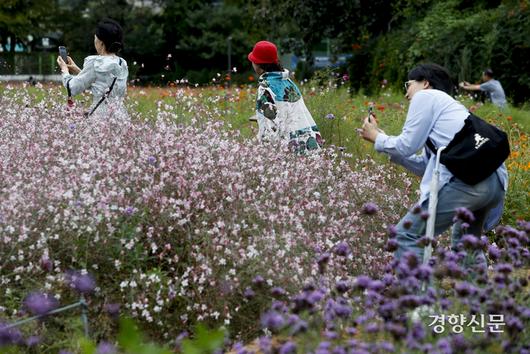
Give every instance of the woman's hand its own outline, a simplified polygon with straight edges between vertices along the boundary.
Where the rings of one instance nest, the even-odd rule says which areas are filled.
[[[58,56],[57,60],[57,64],[58,64],[60,68],[62,73],[69,74],[67,73],[74,74],[78,74],[81,70],[75,63],[72,58],[68,56],[67,58],[69,63],[65,63],[61,56]]]
[[[76,64],[70,56],[67,57],[68,61],[67,66],[69,70],[70,73],[75,75],[82,71],[81,70]]]
[[[374,143],[379,133],[382,132],[378,127],[377,122],[375,118],[375,116],[371,115],[370,117],[366,117],[362,128],[358,130],[361,137],[366,140],[371,142]]]
[[[58,56],[57,61],[57,63],[60,68],[62,73],[67,74],[69,73],[69,70],[67,65],[64,61],[61,56]]]

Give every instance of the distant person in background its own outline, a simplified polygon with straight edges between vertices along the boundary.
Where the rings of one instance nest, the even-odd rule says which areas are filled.
[[[81,70],[69,55],[67,64],[59,55],[57,62],[61,70],[63,83],[67,89],[69,97],[77,95],[88,89],[92,91],[93,101],[87,114],[102,117],[107,117],[111,112],[120,116],[127,115],[123,102],[127,87],[128,69],[126,61],[116,54],[123,48],[123,29],[116,21],[109,19],[104,19],[95,27],[94,44],[97,54],[86,57]]]
[[[477,84],[471,84],[467,82],[461,82],[459,86],[465,90],[485,92],[494,104],[503,110],[507,103],[504,91],[500,82],[494,78],[494,74],[491,69],[487,69],[483,72],[482,79],[483,83],[479,85]],[[484,224],[484,230],[489,231],[499,224],[504,208],[504,200],[491,210]]]
[[[293,150],[303,153],[308,150],[318,150],[322,145],[322,139],[318,128],[305,104],[300,91],[296,84],[290,78],[289,72],[280,65],[276,46],[272,43],[267,41],[256,42],[252,52],[247,55],[255,71],[259,76],[259,82],[256,104],[256,115],[254,119],[257,120],[259,126],[258,139],[273,141],[288,141]]]
[[[35,86],[37,83],[36,79],[32,76],[29,76],[28,80],[27,81],[30,85]]]
[[[483,72],[482,79],[483,83],[479,85],[480,84],[471,84],[465,81],[460,83],[460,87],[466,90],[475,91],[482,91],[486,93],[495,105],[502,109],[506,107],[507,102],[503,88],[501,84],[498,80],[494,79],[494,75],[492,69],[487,69]]]

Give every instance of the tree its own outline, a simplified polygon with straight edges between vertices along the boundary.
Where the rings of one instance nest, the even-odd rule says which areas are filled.
[[[54,27],[52,14],[57,10],[57,0],[3,0],[0,4],[0,43],[6,50],[7,38],[11,38],[10,52],[14,52],[15,47],[15,43],[20,42],[27,44],[27,39],[28,35],[41,35],[48,31]]]

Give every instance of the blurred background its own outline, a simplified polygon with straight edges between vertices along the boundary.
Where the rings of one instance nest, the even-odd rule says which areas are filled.
[[[514,104],[521,104],[530,98],[530,18],[529,1],[451,0],[447,1],[425,0],[337,0],[333,1],[263,0],[255,1],[233,0],[222,1],[170,0],[1,0],[0,5],[0,75],[4,77],[39,76],[59,73],[55,63],[58,45],[65,45],[80,67],[85,56],[95,53],[93,39],[95,24],[104,17],[112,18],[122,23],[125,33],[125,48],[121,54],[128,62],[131,80],[140,85],[167,85],[177,80],[200,84],[218,81],[242,83],[254,80],[246,55],[257,40],[267,39],[278,44],[284,66],[295,71],[298,80],[312,77],[318,69],[331,68],[339,75],[348,75],[352,91],[370,94],[384,86],[401,87],[408,70],[418,62],[435,62],[447,67],[454,76],[455,83],[461,80],[478,82],[484,68],[491,67]]]

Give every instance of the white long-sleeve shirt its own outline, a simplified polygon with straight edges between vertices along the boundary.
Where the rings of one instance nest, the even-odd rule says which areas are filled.
[[[454,137],[456,133],[462,129],[465,120],[469,115],[468,110],[461,104],[443,91],[432,89],[418,91],[412,98],[403,129],[399,136],[389,136],[383,133],[378,134],[375,143],[375,150],[390,155],[391,161],[400,164],[422,178],[420,186],[420,203],[428,199],[431,181],[435,164],[436,156],[424,145],[429,137],[436,147],[447,146]],[[445,166],[441,164],[440,169],[439,190],[454,176]],[[503,163],[496,171],[503,188],[507,190],[508,178],[507,171]],[[421,155],[415,154],[423,148]]]
[[[79,94],[88,89],[92,91],[93,102],[90,108],[94,107],[97,103],[105,94],[110,87],[115,77],[116,81],[109,96],[107,101],[124,110],[123,105],[123,99],[126,93],[127,86],[128,70],[127,64],[125,60],[117,56],[106,56],[95,55],[85,58],[82,71],[76,75],[62,73],[63,84],[67,89],[71,97]],[[107,111],[107,103],[102,103],[94,113],[103,114]]]

